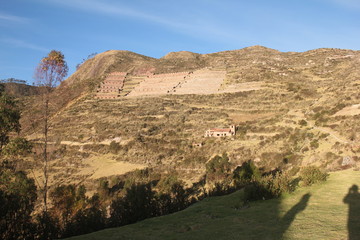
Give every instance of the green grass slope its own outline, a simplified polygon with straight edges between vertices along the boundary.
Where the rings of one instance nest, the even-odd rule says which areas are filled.
[[[355,184],[360,185],[360,173],[352,170],[346,170],[332,173],[326,183],[299,189],[293,194],[276,199],[251,203],[249,207],[241,208],[242,190],[226,196],[208,198],[192,206],[185,210],[171,215],[150,219],[122,227],[109,229],[86,235],[70,238],[74,239],[154,239],[158,240],[165,239],[291,239],[347,239],[350,231],[349,239],[357,239],[353,235],[360,237],[360,206],[359,193],[348,195],[349,189]],[[344,203],[344,198],[349,204]],[[349,213],[349,206],[352,211]],[[350,223],[348,228],[349,218]]]

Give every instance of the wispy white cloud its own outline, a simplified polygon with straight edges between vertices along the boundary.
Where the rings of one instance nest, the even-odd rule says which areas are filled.
[[[331,0],[337,4],[341,5],[348,8],[360,10],[360,1],[358,0]]]
[[[0,38],[0,42],[2,42],[6,44],[10,45],[14,47],[21,48],[29,49],[44,52],[49,52],[49,49],[36,45],[31,43],[25,42],[25,41],[13,38]]]
[[[338,6],[349,10],[356,11],[360,11],[360,1],[358,0],[318,0],[324,3],[330,4],[334,4]]]
[[[159,14],[153,14],[121,5],[116,1],[112,3],[98,0],[50,0],[54,4],[65,6],[74,9],[78,9],[84,11],[116,17],[125,17],[132,18],[149,23],[157,24],[166,27],[172,31],[197,37],[216,39],[225,42],[231,42],[240,40],[239,34],[237,34],[232,31],[227,31],[225,26],[216,26],[208,21],[198,19],[188,18],[191,20],[185,21],[183,20],[187,18],[182,17],[178,18],[174,15],[170,18],[162,16]]]
[[[155,15],[146,13],[141,11],[126,7],[122,5],[112,3],[108,3],[104,1],[94,0],[85,0],[87,1],[79,0],[52,0],[51,2],[61,5],[86,11],[96,12],[96,13],[122,17],[129,17],[138,19],[169,26],[178,28],[181,27],[187,27],[180,23]]]
[[[0,13],[0,21],[14,22],[17,23],[26,23],[30,22],[30,19],[26,18],[13,15],[2,13]]]

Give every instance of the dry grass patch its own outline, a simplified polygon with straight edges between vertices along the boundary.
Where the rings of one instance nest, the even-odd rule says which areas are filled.
[[[250,121],[259,120],[263,120],[271,117],[275,115],[275,113],[271,113],[271,112],[270,113],[248,114],[250,113],[229,113],[229,118],[233,120],[233,121],[237,123]]]
[[[223,89],[218,92],[225,93],[237,92],[250,91],[254,91],[266,88],[264,82],[259,82],[256,81],[252,82],[247,82],[235,84],[226,85]]]
[[[114,175],[121,175],[135,170],[136,169],[142,169],[146,168],[146,165],[140,164],[136,164],[120,161],[115,160],[116,156],[109,154],[104,155],[99,155],[88,158],[83,160],[83,164],[87,166],[80,169],[82,170],[77,174],[82,175],[91,175],[90,179],[97,179],[102,177],[106,177]]]

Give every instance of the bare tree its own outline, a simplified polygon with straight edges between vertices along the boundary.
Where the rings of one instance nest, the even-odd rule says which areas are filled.
[[[67,64],[64,59],[64,55],[60,51],[52,50],[48,55],[41,60],[35,71],[35,76],[36,82],[38,86],[42,87],[43,107],[43,129],[43,135],[44,139],[43,146],[43,169],[44,181],[43,190],[44,212],[47,212],[48,178],[49,180],[48,171],[48,163],[49,159],[48,154],[48,142],[49,124],[50,110],[49,105],[51,98],[50,94],[53,88],[54,88],[64,79],[68,72],[68,68]]]

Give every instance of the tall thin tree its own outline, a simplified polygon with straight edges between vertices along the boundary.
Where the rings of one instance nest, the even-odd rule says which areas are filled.
[[[66,76],[68,72],[68,67],[63,54],[60,51],[52,50],[48,55],[41,60],[35,71],[35,76],[36,82],[38,86],[42,87],[43,92],[42,97],[43,95],[43,135],[44,139],[43,146],[43,173],[44,177],[43,190],[44,212],[47,212],[48,181],[49,177],[48,172],[48,163],[49,159],[48,152],[48,140],[49,128],[50,108],[51,92]]]

